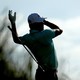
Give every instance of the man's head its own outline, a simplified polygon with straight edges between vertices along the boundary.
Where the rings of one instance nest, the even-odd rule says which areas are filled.
[[[41,18],[37,13],[33,13],[28,16],[28,20],[29,26],[31,30],[37,30],[41,31],[45,28],[44,27],[43,23],[45,18]]]

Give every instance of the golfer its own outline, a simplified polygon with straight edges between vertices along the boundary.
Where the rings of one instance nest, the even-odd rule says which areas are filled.
[[[58,66],[58,62],[55,49],[54,47],[53,38],[57,37],[59,35],[63,32],[58,26],[53,23],[52,23],[48,21],[44,19],[46,18],[42,18],[39,14],[35,13],[31,13],[28,17],[28,21],[30,30],[30,33],[28,33],[22,36],[18,37],[16,29],[16,11],[13,16],[12,14],[12,10],[9,10],[9,14],[8,14],[10,22],[11,22],[11,26],[13,27],[11,27],[13,31],[12,34],[13,39],[15,43],[22,44],[23,43],[24,45],[28,46],[28,47],[31,51],[35,57],[38,62],[39,65],[36,71],[35,78],[37,80],[58,80],[57,72],[58,70],[57,71]],[[44,25],[45,25],[51,29],[44,29]],[[22,42],[22,43],[19,40],[19,38]],[[23,27],[22,29],[24,30]],[[14,34],[15,32],[15,36]]]

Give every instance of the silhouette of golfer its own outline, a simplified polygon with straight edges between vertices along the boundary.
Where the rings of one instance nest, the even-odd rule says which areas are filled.
[[[16,29],[16,22],[15,24],[16,18],[16,11],[13,16],[12,14],[12,10],[9,10],[9,14],[8,14],[10,22],[11,22],[11,26],[13,27],[11,27],[13,31],[12,34],[13,39],[15,43],[21,44],[22,43],[18,40],[20,39],[23,43],[24,45],[28,46],[28,47],[31,51],[37,60],[39,64],[44,70],[44,72],[38,65],[38,69],[36,71],[35,79],[38,80],[58,80],[57,72],[58,64],[58,63],[55,50],[53,41],[52,39],[56,37],[62,33],[63,31],[56,25],[50,22],[45,20],[45,18],[40,17],[40,15],[36,13],[33,13],[28,16],[28,20],[30,31],[30,33],[28,33],[23,36],[18,37]],[[48,26],[50,28],[52,29],[44,29],[44,25]],[[15,32],[16,35],[15,36],[13,32]]]

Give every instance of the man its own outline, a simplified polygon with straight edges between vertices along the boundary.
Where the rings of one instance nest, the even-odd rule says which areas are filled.
[[[15,25],[16,17],[16,12],[15,12],[13,17],[12,15],[12,11],[9,10],[9,14],[8,14],[10,22],[11,22],[12,30],[13,30],[12,35],[13,39],[15,43],[22,44],[23,43],[24,45],[28,46],[28,47],[31,51],[37,60],[39,65],[37,70],[36,71],[36,77],[35,75],[36,80],[58,80],[57,73],[58,62],[57,59],[55,50],[53,41],[52,39],[56,37],[62,33],[63,31],[56,25],[50,22],[45,20],[45,18],[40,17],[37,13],[33,13],[28,16],[28,20],[30,31],[30,33],[28,34],[23,35],[25,36],[18,37],[16,29],[16,23]],[[44,31],[44,25],[48,26],[50,28],[52,29],[45,29]],[[22,42],[22,43],[19,40],[19,38]],[[14,34],[15,32],[15,36]]]

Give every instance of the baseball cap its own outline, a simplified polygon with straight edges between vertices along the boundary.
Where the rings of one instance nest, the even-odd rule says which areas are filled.
[[[40,15],[36,13],[33,13],[29,15],[28,18],[28,22],[31,24],[37,22],[43,22],[45,18],[40,17]]]

